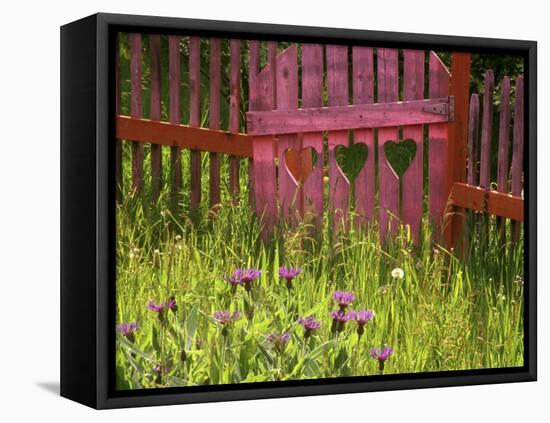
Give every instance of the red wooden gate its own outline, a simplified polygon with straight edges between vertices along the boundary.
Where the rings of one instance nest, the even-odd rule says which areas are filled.
[[[449,137],[449,122],[454,120],[454,98],[449,93],[450,73],[434,52],[429,52],[428,65],[429,95],[424,96],[425,51],[407,50],[403,51],[402,96],[399,91],[399,63],[397,49],[358,47],[351,48],[351,73],[347,46],[301,45],[301,100],[299,96],[299,46],[294,44],[276,56],[256,75],[251,75],[250,92],[250,110],[247,114],[247,134],[253,137],[254,189],[256,212],[261,216],[265,235],[272,232],[279,213],[287,219],[312,212],[319,226],[325,209],[323,187],[323,159],[314,167],[308,149],[314,149],[319,157],[323,157],[324,131],[328,131],[328,174],[329,192],[327,208],[336,228],[345,224],[351,205],[357,214],[357,224],[364,225],[373,220],[375,207],[375,127],[378,131],[378,191],[380,234],[382,240],[397,228],[397,220],[410,226],[413,236],[418,239],[422,218],[424,197],[423,170],[423,125],[427,123],[429,134],[429,168],[428,207],[430,220],[436,228],[441,228],[449,189],[448,171]],[[354,183],[355,204],[350,204],[350,183],[336,162],[336,146],[348,147],[348,130],[354,130],[354,143],[366,144],[369,156]],[[385,147],[388,142],[399,142],[399,127],[403,127],[402,139],[412,139],[416,145],[416,154],[401,181],[403,195],[400,199],[400,181],[386,157]],[[326,91],[324,87],[323,53],[326,58]],[[351,80],[353,94],[349,100],[349,84]],[[328,104],[323,103],[328,95]]]

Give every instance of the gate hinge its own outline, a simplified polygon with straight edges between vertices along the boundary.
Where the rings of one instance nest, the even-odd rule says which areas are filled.
[[[423,107],[422,110],[424,112],[441,115],[444,115],[448,117],[448,121],[454,121],[454,96],[448,96],[448,102],[435,104]]]

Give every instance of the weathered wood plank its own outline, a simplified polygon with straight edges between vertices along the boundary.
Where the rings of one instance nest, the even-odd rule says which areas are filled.
[[[269,41],[267,44],[267,63],[271,65],[273,80],[273,110],[278,109],[277,100],[277,85],[276,81],[277,75],[277,55],[278,43],[275,41]]]
[[[446,123],[439,123],[429,125],[429,163],[428,167],[429,175],[429,213],[430,221],[435,230],[434,235],[436,238],[440,235],[443,222],[443,215],[448,196],[447,168],[448,126]],[[436,98],[448,95],[449,89],[449,74],[448,70],[438,57],[432,50],[429,54],[429,94],[431,98]]]
[[[477,169],[478,163],[478,150],[479,128],[479,95],[474,93],[471,97],[469,112],[468,141],[468,164],[467,183],[470,185],[477,185],[478,181],[478,173]]]
[[[239,133],[240,129],[240,68],[241,42],[237,38],[230,41],[230,86],[229,131],[233,133]],[[240,189],[239,178],[240,160],[235,156],[231,156],[230,161],[229,191],[234,201],[238,198]]]
[[[153,34],[149,36],[150,48],[150,80],[151,84],[150,107],[150,119],[156,121],[161,121],[161,72],[160,68],[161,64],[161,36]],[[152,200],[155,204],[159,197],[161,188],[162,166],[162,155],[161,146],[157,144],[151,144],[151,168]]]
[[[221,40],[213,37],[210,41],[210,56],[209,69],[210,85],[209,108],[209,129],[220,129],[220,104],[221,82]],[[221,202],[220,189],[220,163],[218,153],[209,153],[209,180],[210,196],[209,201],[210,207]]]
[[[249,47],[248,80],[249,88],[248,86],[249,98],[252,91],[253,80],[259,72],[260,64],[260,42],[256,40],[249,41]],[[248,175],[249,203],[250,207],[254,207],[255,192],[254,183],[254,163],[253,159],[249,159],[248,164],[249,168]],[[250,106],[249,109],[253,109]]]
[[[467,155],[468,108],[470,80],[470,53],[460,52],[452,52],[451,57],[451,71],[449,93],[454,99],[454,119],[448,123],[448,133],[446,190],[445,197],[449,197],[452,187],[451,182],[464,182],[466,177]],[[447,210],[446,216],[444,216],[444,235],[445,243],[449,248],[453,247],[462,248],[457,242],[460,238],[464,219],[464,212],[456,207]]]
[[[137,119],[125,116],[118,116],[116,124],[116,138],[121,139],[131,139],[137,142],[179,147],[178,149],[184,148],[192,150],[199,150],[221,154],[228,154],[240,157],[252,157],[252,138],[246,134],[231,133],[226,131],[192,127],[185,125],[141,119]]]
[[[403,127],[403,139],[412,139],[416,145],[416,154],[402,178],[402,217],[404,225],[409,225],[412,237],[415,242],[420,239],[420,233],[422,217],[423,203],[423,125],[415,125]],[[424,51],[412,50],[404,50],[403,84],[404,100],[418,100],[424,98],[424,61],[425,55]]]
[[[338,165],[336,158],[336,146],[343,146],[348,147],[348,130],[328,131],[329,198],[329,210],[333,225],[335,231],[346,226],[349,204],[349,195],[350,183]],[[326,59],[328,94],[328,102],[330,106],[343,106],[349,104],[348,77],[348,46],[330,45],[326,47]]]
[[[116,201],[120,204],[123,198],[123,183],[122,160],[122,139],[115,143],[115,166],[116,190]],[[121,104],[120,61],[120,34],[117,33],[116,37],[115,66],[115,111],[118,116],[121,112]]]
[[[266,136],[255,136],[252,138],[253,146],[254,168],[254,202],[256,211],[261,227],[261,237],[265,240],[272,234],[277,217],[277,202],[276,181],[274,138],[271,134]],[[271,72],[271,66],[268,65],[252,79],[249,101],[251,110],[271,110],[273,99],[273,80]]]
[[[457,207],[474,210],[478,212],[488,213],[505,218],[509,218],[518,221],[523,222],[524,218],[524,200],[520,197],[514,196],[496,191],[483,189],[483,188],[462,183],[454,183],[453,186],[450,202]]]
[[[480,173],[480,181],[479,185],[483,188],[488,189],[490,188],[491,168],[491,142],[493,109],[492,98],[494,86],[494,74],[492,70],[487,70],[484,82],[483,105],[481,139]]]
[[[130,68],[131,90],[131,116],[135,118],[141,118],[143,113],[142,108],[141,77],[142,73],[141,66],[141,34],[135,33],[130,33]],[[132,189],[137,192],[141,191],[143,183],[143,145],[136,142],[132,142]]]
[[[446,97],[422,100],[415,100],[400,102],[382,102],[373,104],[351,105],[314,108],[305,108],[289,111],[278,110],[267,112],[247,112],[247,118],[250,135],[282,134],[314,132],[325,130],[340,130],[368,128],[376,128],[446,122],[450,121],[450,114],[432,113],[426,109],[433,107],[448,108],[452,99]]]
[[[524,80],[520,75],[516,81],[516,96],[514,108],[513,141],[511,172],[512,186],[512,195],[520,197],[523,197],[523,177],[524,143]],[[520,238],[521,225],[516,222],[512,222],[512,238],[513,242],[517,242]]]
[[[200,127],[201,122],[200,93],[201,88],[200,83],[200,37],[190,37],[189,42],[189,99],[190,115],[189,126]],[[191,155],[190,168],[191,166],[190,177],[191,192],[190,201],[190,207],[193,211],[199,207],[201,200],[201,154],[200,150],[192,150]]]
[[[169,119],[172,124],[180,124],[181,120],[181,102],[180,97],[181,75],[180,36],[168,36],[169,50]],[[181,159],[181,148],[174,146],[170,150],[170,181],[172,210],[177,210],[181,199],[182,178]]]
[[[508,193],[509,159],[509,136],[510,116],[509,112],[510,90],[510,79],[508,76],[504,76],[501,86],[501,107],[499,119],[498,159],[497,170],[497,189],[499,192]],[[497,223],[499,227],[501,245],[504,246],[506,241],[505,221],[499,218]]]
[[[321,230],[323,222],[324,208],[323,171],[323,136],[322,132],[312,132],[303,134],[302,145],[303,151],[307,152],[309,147],[315,150],[317,154],[317,163],[303,182],[304,202],[304,214],[312,213],[314,217],[314,222],[317,232]],[[319,107],[323,106],[323,46],[318,44],[302,44],[302,102],[304,108]]]
[[[380,225],[380,236],[381,242],[384,242],[388,233],[395,233],[397,226],[396,220],[399,216],[400,201],[399,196],[399,179],[395,172],[389,163],[385,153],[385,145],[390,139],[394,141],[398,139],[398,131],[396,127],[386,127],[378,129],[379,185]],[[398,53],[396,49],[386,49],[378,48],[377,53],[378,81],[378,101],[382,103],[385,102],[394,102],[398,101]]]
[[[294,217],[295,211],[302,209],[301,192],[299,188],[299,182],[301,170],[300,156],[301,150],[301,144],[297,134],[279,136],[278,141],[279,166],[278,181],[280,209],[283,217],[288,220],[289,218]],[[297,44],[293,44],[276,57],[276,103],[279,110],[291,110],[298,108],[298,79]],[[286,154],[290,149],[294,150],[298,154]]]
[[[356,224],[359,227],[365,227],[368,223],[372,221],[374,211],[375,191],[375,177],[374,162],[375,154],[374,129],[358,129],[354,131],[354,142],[357,144],[364,144],[368,147],[367,159],[363,167],[358,174],[354,183],[355,201],[355,212],[357,213]],[[352,54],[353,82],[353,101],[354,105],[372,104],[374,100],[374,88],[373,49],[366,47],[352,47]]]

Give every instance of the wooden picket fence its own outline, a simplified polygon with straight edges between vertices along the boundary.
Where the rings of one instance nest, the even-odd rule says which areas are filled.
[[[312,213],[317,226],[321,225],[325,213],[329,213],[336,229],[347,228],[348,210],[355,210],[357,225],[364,226],[378,219],[382,241],[402,223],[409,226],[414,239],[419,238],[425,198],[430,222],[451,246],[460,237],[464,207],[521,221],[516,203],[521,182],[522,119],[515,119],[511,195],[505,194],[505,167],[499,165],[498,192],[490,191],[488,167],[490,163],[486,115],[484,111],[481,146],[481,180],[475,180],[473,166],[467,166],[467,140],[470,139],[470,150],[475,149],[476,95],[469,101],[470,56],[464,53],[453,53],[451,73],[434,52],[334,45],[292,44],[280,53],[276,42],[230,40],[229,98],[221,98],[221,39],[209,39],[209,65],[208,128],[201,128],[200,64],[201,44],[199,37],[188,37],[187,58],[181,52],[182,36],[168,36],[169,122],[161,121],[161,35],[149,35],[150,117],[144,120],[142,112],[142,34],[129,34],[130,70],[130,116],[122,116],[120,105],[120,79],[117,75],[116,169],[118,202],[122,200],[125,183],[122,174],[122,140],[132,142],[132,190],[140,191],[144,185],[143,143],[151,143],[151,192],[155,201],[161,190],[162,158],[161,147],[170,146],[170,191],[175,205],[181,198],[182,183],[181,160],[182,149],[190,150],[190,209],[195,209],[207,200],[201,198],[201,154],[209,154],[209,206],[220,203],[221,180],[228,181],[229,193],[237,200],[239,192],[239,167],[242,160],[249,160],[249,191],[265,237],[269,237],[281,216],[291,222]],[[355,144],[365,144],[369,155],[352,185],[336,161],[337,147],[348,147],[350,130]],[[398,177],[386,156],[386,144],[411,139],[416,145],[416,154],[402,177]],[[189,122],[181,123],[181,58],[188,61]],[[246,116],[246,133],[239,133],[242,74],[248,74],[248,112]],[[220,104],[229,101],[229,126],[220,129]],[[427,191],[424,175],[424,125],[428,131]],[[230,155],[229,175],[220,175],[220,154]],[[242,55],[247,52],[248,69],[241,69]],[[323,192],[327,177],[329,188],[328,202]],[[267,61],[261,70],[260,62],[262,48]],[[470,163],[477,163],[475,153],[470,152]],[[505,158],[508,147],[502,146],[500,155]],[[312,149],[319,158],[316,165],[312,159]],[[476,200],[479,191],[483,198],[481,205]],[[328,168],[324,167],[325,144]],[[117,73],[120,65],[117,53]]]

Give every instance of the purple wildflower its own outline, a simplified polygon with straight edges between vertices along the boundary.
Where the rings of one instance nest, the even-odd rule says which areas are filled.
[[[126,322],[128,323],[123,323],[119,324],[116,328],[118,333],[125,337],[132,342],[134,342],[135,338],[135,332],[136,332],[138,328],[138,324],[135,322]]]
[[[353,292],[340,291],[335,291],[332,296],[333,301],[335,301],[338,305],[341,311],[343,312],[348,306],[354,302],[355,298],[355,296]]]
[[[331,330],[331,332],[342,332],[344,329],[345,324],[348,320],[353,319],[353,315],[344,311],[340,310],[335,310],[330,313],[330,317],[331,316],[333,320]]]
[[[312,333],[314,330],[318,330],[320,328],[321,324],[320,322],[316,320],[314,316],[310,316],[303,318],[299,318],[298,323],[302,326],[304,327],[305,331],[304,337],[306,338],[310,337]]]
[[[350,320],[355,320],[357,323],[357,332],[360,337],[364,332],[364,326],[370,321],[371,321],[374,316],[374,312],[371,310],[363,310],[359,311],[349,311],[350,316]]]
[[[272,344],[274,348],[278,353],[282,353],[286,345],[290,339],[290,333],[286,332],[284,333],[276,334],[278,333],[271,334],[267,336],[267,340]]]
[[[393,353],[394,351],[392,347],[385,347],[383,348],[373,348],[370,350],[370,354],[372,358],[376,359],[379,363],[379,368],[380,372],[383,372],[384,368],[385,362]]]
[[[299,267],[294,268],[288,267],[280,267],[279,270],[279,277],[286,280],[288,290],[292,288],[292,283],[293,279],[300,275],[302,271],[303,270]]]
[[[170,296],[168,303],[166,304],[166,308],[171,310],[172,312],[176,313],[178,308],[177,305],[176,300],[174,296],[172,296],[171,298]]]
[[[226,276],[225,279],[232,287],[233,291],[238,285],[244,285],[246,290],[250,291],[251,287],[250,283],[258,279],[261,275],[261,271],[257,269],[253,268],[245,269],[239,268],[234,271],[231,276]]]
[[[227,311],[215,311],[213,314],[214,319],[221,325],[222,329],[222,335],[227,335],[228,331],[228,326],[241,318],[241,312],[237,311],[233,312]]]

